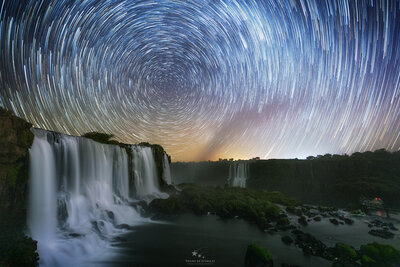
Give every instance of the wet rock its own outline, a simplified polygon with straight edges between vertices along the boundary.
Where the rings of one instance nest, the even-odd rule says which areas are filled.
[[[307,226],[308,224],[305,216],[301,216],[298,220],[299,223],[304,226]]]
[[[376,236],[386,239],[393,238],[394,236],[395,235],[391,232],[387,230],[377,229],[372,229],[374,230],[370,230],[368,233],[374,236]]]
[[[293,239],[289,236],[285,235],[287,236],[284,236],[281,238],[282,242],[286,244],[287,245],[291,245],[293,243]]]
[[[58,200],[57,211],[57,215],[58,221],[61,227],[62,226],[63,226],[68,218],[68,210],[65,198],[59,198]]]
[[[337,225],[339,224],[338,220],[334,218],[332,218],[328,220],[332,223],[332,224]]]
[[[102,233],[101,234],[101,230],[100,228],[104,226],[104,222],[102,221],[92,221],[92,227],[95,231],[101,235]]]
[[[107,215],[113,222],[115,217],[115,216],[113,212],[111,211],[106,210]]]
[[[317,216],[312,219],[315,221],[320,222],[322,218],[318,216]]]
[[[293,225],[278,225],[274,228],[277,230],[282,231],[286,231],[295,229],[297,228]]]
[[[127,242],[127,239],[123,237],[118,236],[116,237],[115,237],[111,240],[114,242]]]
[[[277,220],[276,222],[277,226],[281,226],[282,227],[290,225],[290,222],[286,215],[283,216],[282,214]]]
[[[86,236],[84,234],[76,233],[71,233],[67,236],[74,238],[78,238]]]
[[[349,225],[352,225],[354,222],[355,221],[349,218],[344,218],[344,222]]]
[[[295,236],[295,244],[300,248],[302,248],[304,254],[322,257],[327,259],[332,260],[333,258],[332,254],[327,249],[326,245],[319,240],[317,239],[313,236],[307,233],[305,233],[299,230],[293,230],[292,232]]]
[[[133,228],[133,227],[127,224],[120,224],[116,226],[117,229],[121,229],[132,230]]]
[[[398,229],[392,224],[394,223],[388,223],[388,226],[390,230],[394,231],[398,231]]]
[[[329,216],[333,217],[337,217],[337,218],[341,216],[337,213],[339,212],[329,212]]]
[[[138,204],[138,206],[142,207],[145,211],[146,210],[148,209],[148,203],[147,202],[142,200],[143,201],[139,201]]]
[[[286,210],[287,213],[296,214],[297,209],[295,208],[297,207],[291,206],[287,206],[285,210]]]

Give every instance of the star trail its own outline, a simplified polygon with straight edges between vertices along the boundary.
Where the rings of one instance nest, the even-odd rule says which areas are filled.
[[[232,157],[237,158],[286,158],[331,153],[341,154],[384,148],[394,152],[400,149],[400,1],[343,1],[291,0],[229,1],[127,0],[116,1],[106,0],[56,1],[34,0],[3,0],[1,6],[0,29],[0,106],[13,111],[37,127],[77,135],[90,131],[113,133],[119,141],[130,143],[145,141],[161,144],[172,156],[173,160],[200,160]]]

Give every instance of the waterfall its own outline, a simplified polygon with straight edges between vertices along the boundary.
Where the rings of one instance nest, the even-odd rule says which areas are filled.
[[[158,175],[155,162],[153,153],[151,147],[133,145],[132,147],[134,176],[134,180],[136,191],[136,195],[142,199],[150,201],[156,197],[159,198],[165,198],[169,196],[164,193],[160,192],[159,187]]]
[[[228,184],[235,187],[240,187],[245,188],[246,186],[246,181],[249,175],[248,163],[246,162],[236,162],[232,164],[231,164],[229,169],[229,173]]]
[[[164,151],[163,164],[163,178],[165,182],[169,185],[172,184],[171,173],[169,161],[167,154]]]
[[[127,230],[123,225],[131,225],[147,221],[129,203],[133,201],[130,196],[140,197],[144,195],[157,193],[163,195],[159,192],[156,167],[151,148],[133,146],[132,168],[135,174],[136,192],[131,192],[129,171],[130,161],[128,154],[125,149],[115,145],[101,144],[86,138],[69,136],[36,129],[32,129],[35,136],[30,152],[30,175],[28,217],[28,225],[32,239],[38,240],[38,248],[41,266],[75,266],[84,265],[88,262],[101,259],[109,254],[112,240]]]

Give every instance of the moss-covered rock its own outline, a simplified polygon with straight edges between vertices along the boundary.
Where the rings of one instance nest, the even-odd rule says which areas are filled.
[[[358,262],[359,258],[359,254],[355,248],[347,244],[343,243],[337,243],[334,247],[329,249],[329,250],[334,257],[333,267],[352,267],[359,266]]]
[[[32,145],[34,136],[30,130],[31,124],[15,116],[10,112],[0,108],[0,217],[3,222],[7,221],[11,225],[17,225],[22,228],[25,224],[26,218],[27,189],[29,174],[29,149]]]
[[[7,229],[7,231],[0,231],[0,266],[5,267],[14,267],[18,266],[25,267],[33,267],[37,266],[37,262],[39,258],[37,251],[37,242],[26,236],[20,231]]]
[[[37,257],[36,248],[36,242],[24,235],[23,231],[26,226],[29,170],[29,149],[33,143],[34,135],[30,130],[31,124],[15,116],[10,112],[0,108],[0,266],[36,266]]]
[[[9,111],[0,108],[0,164],[6,164],[13,163],[24,157],[28,156],[28,149],[32,144],[34,136],[30,130],[32,125],[24,120],[15,116]]]
[[[380,244],[375,242],[366,245],[362,245],[359,252],[361,257],[361,261],[362,265],[367,267],[371,266],[382,267],[395,267],[400,266],[400,250],[395,249],[393,246]]]
[[[355,261],[358,259],[358,255],[357,252],[354,247],[344,243],[337,243],[335,247],[335,252],[334,256],[338,257],[339,258],[346,259],[351,261]]]
[[[245,257],[245,266],[248,267],[272,267],[273,265],[273,260],[272,255],[268,249],[260,246],[258,244],[254,243],[247,247],[247,249]]]

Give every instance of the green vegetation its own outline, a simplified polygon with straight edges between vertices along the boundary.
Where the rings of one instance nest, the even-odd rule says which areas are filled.
[[[270,190],[277,190],[297,198],[304,202],[334,206],[347,207],[352,210],[356,210],[360,208],[358,203],[361,196],[368,198],[378,197],[382,198],[385,204],[390,207],[400,207],[400,200],[397,193],[400,189],[400,151],[394,152],[389,152],[381,149],[374,152],[355,153],[351,156],[345,155],[332,155],[328,154],[323,156],[310,157],[306,160],[263,160],[250,162],[250,177],[247,182],[248,188],[264,188]]]
[[[374,242],[369,244],[360,246],[360,250],[361,260],[363,266],[390,267],[396,267],[400,265],[400,251],[389,245],[385,245]]]
[[[351,246],[347,244],[343,243],[337,243],[334,249],[335,251],[334,255],[339,258],[343,260],[350,261],[356,261],[358,257],[357,251]]]
[[[361,262],[361,266],[368,267],[395,267],[400,266],[400,251],[389,245],[385,245],[374,242],[366,245],[362,245],[358,251],[351,246],[343,243],[337,243],[335,247],[328,249],[332,254],[335,258],[333,266],[360,266],[358,262]]]
[[[400,199],[397,194],[400,189],[400,151],[394,152],[389,152],[381,149],[374,152],[355,153],[351,156],[345,155],[333,155],[327,154],[323,156],[309,157],[305,160],[291,159],[249,160],[249,178],[246,183],[248,188],[259,189],[265,189],[271,191],[278,191],[296,198],[305,203],[309,203],[340,207],[346,207],[350,202],[355,210],[360,197],[372,198],[377,197],[382,198],[386,206],[396,208],[400,207]],[[221,162],[174,163],[172,167],[174,171],[174,180],[181,182],[192,182],[203,185],[223,186],[229,173],[230,161],[219,161]]]
[[[37,242],[26,236],[20,231],[15,231],[8,229],[3,229],[0,233],[0,266],[4,267],[29,266],[35,267],[39,258],[37,251]]]
[[[96,132],[89,132],[82,135],[82,136],[93,140],[100,143],[116,145],[120,145],[120,143],[118,141],[114,140],[109,140],[115,136],[113,134],[109,134]]]
[[[179,194],[172,195],[167,199],[156,199],[151,202],[149,206],[152,211],[159,212],[166,214],[171,214],[191,211],[198,215],[203,215],[209,212],[214,212],[222,218],[231,218],[238,216],[256,224],[262,229],[267,228],[270,222],[274,221],[281,225],[285,225],[289,224],[288,219],[280,214],[280,209],[274,203],[285,205],[296,205],[297,201],[284,195],[279,192],[269,192],[265,190],[253,190],[242,188],[235,188],[231,187],[227,188],[213,187],[198,187],[187,183]]]
[[[273,260],[271,252],[266,248],[262,247],[255,243],[251,244],[247,248],[245,259],[245,266],[247,267],[260,266],[260,267],[273,266]]]
[[[360,266],[367,267],[396,267],[400,266],[400,251],[389,245],[384,245],[374,242],[366,245],[362,245],[359,251],[358,251],[353,247],[347,244],[342,243],[338,243],[333,247],[325,249],[319,254],[309,254],[321,257],[329,260],[333,260],[332,267]],[[249,245],[246,252],[245,261],[245,266],[273,266],[272,255],[269,250],[254,243]],[[310,244],[305,247],[308,248]]]

